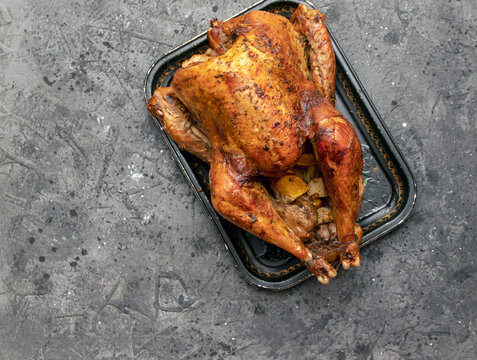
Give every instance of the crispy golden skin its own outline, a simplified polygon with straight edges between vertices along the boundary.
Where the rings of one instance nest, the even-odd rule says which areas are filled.
[[[300,4],[290,21],[281,16],[261,11],[254,11],[223,23],[214,20],[208,34],[210,49],[205,57],[186,62],[175,74],[170,88],[156,90],[148,105],[152,113],[162,118],[166,129],[180,146],[211,163],[210,181],[213,207],[223,216],[235,224],[294,255],[305,263],[324,285],[337,272],[315,248],[302,242],[310,238],[316,216],[305,198],[286,209],[287,203],[279,200],[267,190],[265,178],[276,179],[295,167],[308,141],[312,145],[316,159],[332,201],[332,210],[339,239],[344,242],[341,253],[341,262],[344,268],[360,265],[359,244],[363,232],[356,223],[363,195],[361,146],[355,130],[332,105],[334,98],[335,65],[333,49],[320,12]],[[200,136],[184,129],[196,129]],[[357,236],[358,240],[347,242]]]

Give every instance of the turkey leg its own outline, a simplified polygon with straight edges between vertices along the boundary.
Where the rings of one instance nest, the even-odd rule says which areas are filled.
[[[363,164],[361,148],[359,139],[352,125],[342,117],[334,116],[318,121],[318,130],[313,143],[315,155],[321,171],[332,202],[332,211],[336,223],[338,238],[342,243],[341,263],[344,269],[348,269],[350,266],[359,267],[361,260],[358,247],[362,237],[362,231],[357,222],[364,190],[362,179],[362,168]]]
[[[241,162],[218,149],[214,149],[213,154],[210,175],[210,181],[212,192],[212,203],[215,209],[225,218],[236,225],[270,243],[281,248],[300,259],[313,273],[322,284],[327,284],[330,278],[337,276],[336,270],[322,257],[311,252],[282,219],[275,209],[269,194],[265,187],[257,181],[244,179],[242,174],[236,171],[232,163]]]

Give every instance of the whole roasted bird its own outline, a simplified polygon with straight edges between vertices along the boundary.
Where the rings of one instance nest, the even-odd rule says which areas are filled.
[[[330,37],[326,29],[324,14],[300,4],[290,19],[264,11],[253,11],[223,23],[216,20],[212,21],[207,36],[210,48],[203,54],[193,56],[182,64],[175,74],[170,87],[156,89],[148,105],[150,111],[161,120],[166,130],[179,146],[210,164],[210,180],[212,203],[217,212],[230,221],[264,240],[285,250],[300,259],[316,276],[321,283],[325,284],[336,275],[336,270],[328,261],[334,257],[322,250],[330,240],[330,234],[336,233],[340,245],[335,253],[344,269],[360,266],[359,243],[363,234],[357,222],[363,194],[361,145],[354,128],[334,107],[335,75],[335,59]]]

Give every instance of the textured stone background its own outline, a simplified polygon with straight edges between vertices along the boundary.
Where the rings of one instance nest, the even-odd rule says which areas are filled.
[[[411,218],[401,227],[364,250],[362,269],[345,272],[325,287],[310,279],[293,289],[279,293],[255,289],[243,281],[146,112],[141,85],[149,65],[167,51],[207,28],[209,18],[226,18],[255,1],[205,0],[198,6],[194,0],[66,1],[0,0],[0,359],[177,359],[200,358],[223,359],[477,359],[477,336],[476,189],[476,70],[477,8],[474,0],[448,1],[321,1],[317,4],[328,16],[328,21],[414,172],[420,188],[417,205]]]

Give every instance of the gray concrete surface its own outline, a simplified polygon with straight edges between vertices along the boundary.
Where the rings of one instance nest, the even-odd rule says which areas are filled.
[[[164,53],[206,28],[211,17],[226,18],[255,1],[138,1],[0,0],[0,360],[13,359],[477,359],[477,336],[476,189],[476,70],[477,9],[475,1],[318,1],[329,23],[414,172],[419,186],[418,202],[412,217],[401,227],[364,250],[362,269],[342,273],[325,288],[311,279],[293,289],[279,293],[255,289],[243,281],[146,112],[142,94],[142,82],[149,65]]]

